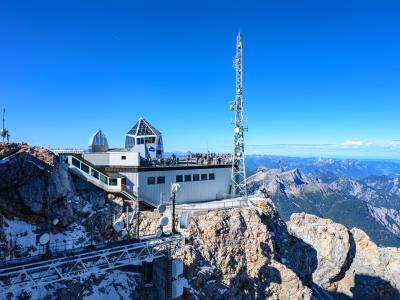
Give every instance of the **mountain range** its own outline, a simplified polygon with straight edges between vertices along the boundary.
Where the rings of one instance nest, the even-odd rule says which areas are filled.
[[[378,245],[400,247],[400,177],[396,176],[400,167],[396,162],[367,162],[352,160],[308,159],[261,157],[256,157],[255,160],[249,159],[248,167],[255,167],[248,179],[248,187],[250,195],[260,190],[266,192],[272,200],[284,220],[289,220],[292,213],[304,212],[325,218],[329,218],[350,228],[355,227],[360,228],[366,232]],[[303,168],[289,169],[294,166]],[[260,164],[265,162],[266,166]]]

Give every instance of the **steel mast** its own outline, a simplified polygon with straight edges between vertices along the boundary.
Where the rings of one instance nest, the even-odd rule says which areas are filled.
[[[5,108],[3,108],[2,125],[2,129],[0,131],[0,135],[2,138],[3,144],[5,140],[6,138],[8,143],[9,142],[9,138],[10,136],[9,132],[5,127]]]
[[[247,131],[243,114],[242,87],[242,45],[240,33],[237,34],[236,55],[234,59],[234,68],[236,72],[236,97],[234,102],[230,105],[230,109],[234,111],[235,117],[234,126],[234,141],[233,148],[234,148],[232,160],[232,171],[231,175],[232,183],[232,194],[241,196],[247,200],[247,184],[245,168],[244,141],[244,131]]]

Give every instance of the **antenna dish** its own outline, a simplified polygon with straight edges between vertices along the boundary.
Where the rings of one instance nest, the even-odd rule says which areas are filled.
[[[169,218],[166,216],[164,216],[160,218],[159,221],[159,225],[165,227],[163,226],[167,226],[169,222]]]
[[[189,213],[187,212],[182,212],[182,214],[180,216],[180,227],[183,228],[188,228],[189,218]]]
[[[59,219],[57,218],[55,218],[52,223],[53,223],[54,226],[58,225],[59,221]]]
[[[158,238],[162,236],[163,232],[161,228],[157,228],[155,232],[156,237],[158,237]]]
[[[234,133],[238,134],[240,130],[239,127],[235,127],[234,132]]]
[[[173,193],[177,193],[180,189],[180,185],[177,183],[173,183],[175,184],[172,184],[171,188],[171,192]]]
[[[119,232],[123,230],[125,226],[124,225],[123,221],[122,220],[118,220],[114,222],[113,227],[115,231]]]
[[[40,236],[39,241],[39,242],[41,245],[45,245],[49,243],[50,239],[50,235],[48,233],[44,233],[44,234]]]
[[[164,204],[160,204],[159,206],[158,204],[157,210],[158,208],[158,212],[162,214],[163,213],[166,211],[166,205]]]

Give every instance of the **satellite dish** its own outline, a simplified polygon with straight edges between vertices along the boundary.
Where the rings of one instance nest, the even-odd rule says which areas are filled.
[[[159,237],[157,238],[162,237],[160,236],[164,233],[163,232],[161,228],[157,228],[155,232],[156,237]]]
[[[238,134],[240,131],[239,127],[235,127],[234,132],[234,133]]]
[[[40,235],[39,242],[41,245],[45,245],[49,243],[50,239],[50,235],[48,233],[44,233],[41,237]]]
[[[234,105],[232,103],[229,107],[230,110],[234,110]]]
[[[166,211],[166,205],[164,204],[160,204],[159,206],[158,204],[157,210],[158,208],[158,212],[162,214],[163,213]]]
[[[55,226],[59,223],[59,219],[57,218],[55,218],[52,223],[53,223],[54,227]]]
[[[188,227],[189,219],[189,213],[187,212],[182,212],[182,214],[180,216],[180,227],[182,228],[186,228]]]
[[[123,221],[121,220],[116,220],[118,221],[114,222],[113,226],[114,230],[116,230],[118,232],[122,231],[124,228],[125,227]]]
[[[180,189],[180,185],[178,183],[174,183],[173,185],[172,183],[171,189],[172,193],[177,193]]]
[[[169,222],[169,218],[166,216],[164,216],[160,218],[159,221],[159,225],[165,227],[163,226],[167,226]]]

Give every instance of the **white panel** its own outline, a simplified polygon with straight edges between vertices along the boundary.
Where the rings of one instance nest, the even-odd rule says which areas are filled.
[[[170,298],[175,299],[179,297],[182,296],[183,292],[183,281],[180,279],[179,279],[172,282],[172,297]]]
[[[102,153],[85,153],[83,157],[91,163],[96,166],[97,165],[101,166],[108,165],[109,165],[109,154],[106,152]]]
[[[137,189],[138,185],[137,184],[138,177],[138,173],[128,172],[120,172],[121,175],[125,176],[125,184],[127,189],[135,195],[137,195],[138,190]]]
[[[111,152],[110,155],[110,160],[109,165],[112,166],[133,166],[131,167],[139,166],[139,153],[135,152]],[[125,156],[125,160],[122,159],[123,156]]]
[[[153,171],[139,172],[139,180],[138,185],[139,197],[159,205],[161,197],[163,202],[169,202],[171,195],[171,184],[176,182],[176,175],[197,174],[204,174],[215,173],[215,180],[183,182],[179,182],[181,188],[176,197],[176,204],[193,202],[210,201],[220,199],[229,193],[231,181],[230,175],[231,171],[229,167],[225,168],[211,168],[205,169],[173,170],[161,170]],[[165,184],[157,184],[147,185],[147,178],[151,176],[165,176]]]
[[[139,166],[139,153],[135,152],[103,152],[101,153],[85,153],[84,158],[96,166],[123,166],[134,167]],[[125,160],[122,159],[122,156],[125,156]]]
[[[183,261],[180,259],[174,259],[172,262],[172,276],[173,278],[177,278],[181,275],[183,274]]]

